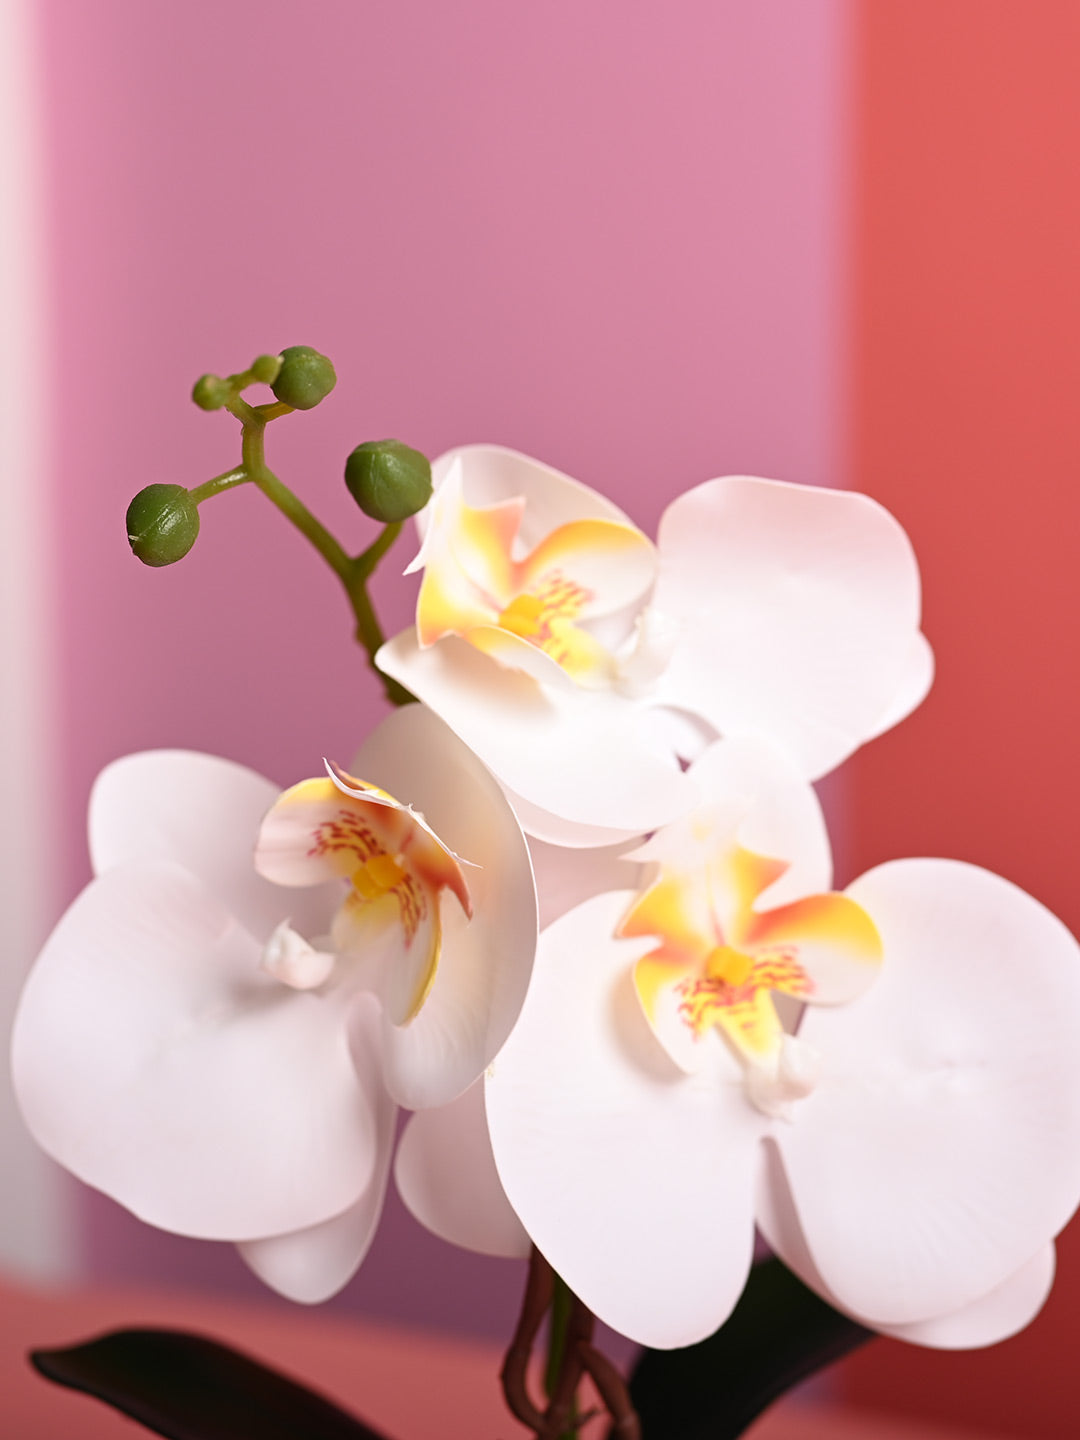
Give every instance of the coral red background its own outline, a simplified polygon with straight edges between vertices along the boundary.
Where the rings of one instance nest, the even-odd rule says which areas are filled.
[[[855,757],[850,788],[850,837],[858,870],[894,855],[930,853],[974,860],[1019,882],[1080,931],[1078,722],[1080,718],[1080,202],[1080,8],[1071,0],[907,0],[904,4],[868,2],[858,8],[858,124],[852,483],[884,501],[909,529],[923,568],[926,628],[938,656],[938,678],[929,700],[911,720]],[[1022,1336],[988,1352],[946,1356],[880,1340],[848,1364],[845,1381],[851,1396],[914,1413],[969,1420],[1026,1437],[1068,1437],[1080,1432],[1074,1351],[1080,1319],[1080,1230],[1075,1222],[1060,1243],[1058,1280],[1044,1313]],[[1025,983],[1021,957],[1010,983]]]

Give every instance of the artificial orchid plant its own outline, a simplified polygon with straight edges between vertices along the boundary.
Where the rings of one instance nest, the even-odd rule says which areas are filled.
[[[919,705],[933,678],[913,550],[896,520],[866,496],[741,476],[707,481],[671,503],[652,542],[610,500],[540,463],[496,446],[468,446],[429,463],[400,441],[364,443],[348,457],[345,481],[361,509],[386,527],[352,556],[265,464],[267,424],[322,401],[336,382],[327,357],[296,346],[230,377],[203,376],[193,398],[241,421],[242,463],[196,488],[150,485],[128,508],[131,547],[150,566],[179,561],[198,537],[199,506],[223,491],[253,483],[299,528],[341,579],[361,644],[394,707],[351,757],[285,789],[223,759],[178,751],[129,755],[106,768],[91,793],[89,832],[95,878],[59,923],[30,974],[14,1026],[14,1074],[25,1121],[50,1155],[150,1223],[184,1235],[231,1241],[266,1284],[297,1301],[322,1301],[351,1279],[371,1245],[391,1170],[407,1206],[436,1235],[487,1254],[531,1257],[524,1305],[502,1374],[509,1407],[536,1437],[576,1436],[591,1417],[577,1395],[586,1375],[619,1437],[695,1435],[666,1401],[663,1356],[650,1355],[630,1388],[591,1341],[594,1316],[656,1352],[786,1334],[785,1347],[756,1346],[751,1381],[707,1388],[711,1435],[736,1435],[785,1384],[876,1331],[943,1348],[991,1344],[1024,1326],[1039,1309],[1053,1278],[1053,1240],[1080,1202],[1080,1074],[1072,1059],[1080,1015],[1080,954],[1064,925],[1010,882],[956,860],[893,860],[835,893],[826,823],[811,783]],[[145,1366],[118,1387],[100,1382],[99,1348],[37,1356],[46,1374],[100,1393],[165,1435],[224,1433],[175,1416],[167,1385],[147,1398]],[[419,528],[416,626],[385,642],[366,584],[411,515]],[[547,1395],[529,1389],[528,1354],[550,1311]],[[756,1232],[779,1258],[753,1269]],[[269,383],[274,400],[250,405],[242,392]],[[414,1112],[393,1155],[397,1107]]]

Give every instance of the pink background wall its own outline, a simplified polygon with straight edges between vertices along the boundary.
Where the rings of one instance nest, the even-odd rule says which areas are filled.
[[[196,484],[236,462],[237,432],[228,416],[200,414],[186,398],[200,371],[241,368],[258,351],[308,342],[334,357],[340,386],[320,410],[273,427],[270,459],[351,547],[366,533],[339,480],[344,456],[358,440],[396,435],[433,453],[461,440],[495,440],[532,452],[606,491],[650,528],[666,502],[689,484],[731,470],[842,484],[847,6],[840,0],[695,1],[672,9],[613,0],[523,6],[488,0],[459,3],[194,3],[163,7],[134,0],[42,0],[36,8],[46,93],[54,332],[55,502],[63,636],[63,864],[67,895],[87,878],[80,837],[89,782],[104,762],[129,750],[174,744],[224,753],[287,782],[313,770],[323,753],[347,758],[382,703],[349,642],[346,610],[330,574],[257,494],[240,491],[206,505],[198,548],[175,570],[147,572],[128,556],[122,518],[130,494],[151,480]],[[350,1294],[365,1309],[506,1332],[520,1278],[507,1267],[462,1256],[429,1240],[396,1211]],[[247,1284],[230,1252],[157,1235],[96,1196],[82,1203],[87,1251],[96,1272]],[[389,626],[406,622],[408,586],[387,574]]]

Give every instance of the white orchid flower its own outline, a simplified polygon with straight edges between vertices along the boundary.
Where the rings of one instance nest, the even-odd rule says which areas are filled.
[[[865,741],[896,723],[923,699],[932,678],[932,653],[919,632],[920,591],[916,561],[902,527],[876,503],[862,495],[747,477],[724,477],[698,486],[671,503],[661,520],[656,547],[608,500],[547,466],[496,446],[474,446],[447,453],[434,464],[435,495],[420,519],[424,539],[411,569],[424,569],[415,628],[394,638],[378,652],[378,665],[437,711],[494,772],[511,795],[526,831],[559,844],[595,846],[652,830],[691,808],[696,786],[679,765],[716,737],[764,736],[786,750],[801,773],[812,780],[832,769]]]
[[[265,1282],[298,1300],[321,1301],[347,1281],[365,1254],[377,1224],[389,1171],[397,1104],[416,1108],[449,1102],[483,1071],[510,1031],[527,988],[536,939],[536,902],[528,853],[520,828],[493,778],[432,713],[415,704],[390,715],[365,743],[353,763],[363,782],[339,771],[285,791],[232,762],[185,752],[151,752],[120,759],[99,776],[90,803],[90,843],[96,877],[61,920],[31,972],[17,1015],[13,1053],[16,1088],[24,1115],[38,1142],[61,1163],[153,1225],[190,1236],[233,1241]]]
[[[705,753],[695,767],[707,806],[639,852],[654,868],[637,887],[597,894],[557,919],[541,936],[535,976],[519,1023],[485,1080],[446,1108],[414,1118],[398,1158],[399,1184],[413,1212],[445,1238],[498,1253],[520,1253],[530,1239],[598,1317],[641,1343],[663,1348],[694,1343],[718,1328],[735,1305],[751,1266],[755,1222],[782,1259],[829,1302],[871,1328],[926,1345],[954,1348],[993,1343],[1027,1324],[1045,1299],[1053,1276],[1053,1241],[1080,1201],[1080,1074],[1073,1059],[1080,1018],[1080,952],[1070,933],[1039,903],[998,876],[956,861],[918,859],[879,865],[838,896],[828,894],[830,860],[814,802],[779,758],[733,741]],[[449,1175],[443,1154],[478,1155],[472,1170]]]

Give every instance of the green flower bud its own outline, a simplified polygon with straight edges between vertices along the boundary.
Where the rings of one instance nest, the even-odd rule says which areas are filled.
[[[250,370],[254,380],[260,383],[272,384],[277,377],[282,365],[282,356],[260,355],[252,363]]]
[[[331,360],[306,345],[285,348],[281,356],[281,366],[271,386],[277,400],[300,410],[307,410],[315,406],[330,393],[336,384],[336,375]]]
[[[229,385],[226,381],[213,374],[205,374],[198,379],[193,389],[192,397],[196,405],[205,410],[210,411],[222,408],[230,397]]]
[[[350,454],[345,464],[345,482],[355,501],[365,514],[384,523],[395,523],[414,515],[426,505],[432,494],[431,467],[427,457],[398,440],[360,443]]]
[[[128,541],[136,557],[145,564],[156,567],[172,564],[181,559],[190,551],[198,536],[200,524],[198,510],[187,488],[173,484],[152,484],[139,492],[129,504],[126,515]]]

